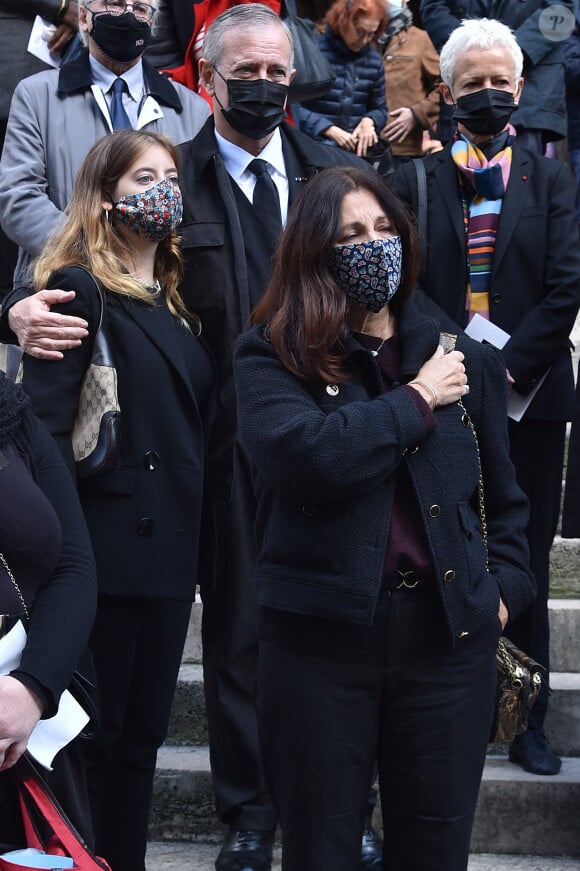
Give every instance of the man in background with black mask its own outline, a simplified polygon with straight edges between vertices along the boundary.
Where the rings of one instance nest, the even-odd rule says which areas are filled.
[[[510,451],[518,483],[530,501],[530,519],[527,531],[531,568],[537,580],[537,600],[506,627],[506,636],[549,669],[549,555],[559,516],[566,423],[573,414],[574,384],[569,339],[580,302],[580,249],[568,166],[520,146],[509,121],[522,93],[522,52],[508,27],[496,20],[469,19],[453,32],[441,53],[441,92],[446,103],[453,107],[458,132],[444,150],[423,160],[426,176],[426,219],[422,221],[417,166],[405,163],[396,173],[393,186],[417,214],[426,246],[420,281],[428,305],[434,300],[444,330],[465,329],[476,313],[511,336],[502,350],[511,397],[532,398],[521,420],[509,419]],[[528,731],[515,739],[510,748],[510,759],[532,773],[550,776],[559,772],[562,761],[548,745],[544,731],[548,692],[547,679],[529,720]]]
[[[183,86],[172,83],[155,71],[141,56],[149,44],[155,8],[146,2],[124,4],[124,0],[89,0],[79,6],[79,27],[89,47],[78,58],[56,70],[45,71],[20,81],[13,96],[0,167],[0,220],[6,233],[20,248],[14,279],[15,286],[26,283],[26,269],[60,219],[69,199],[78,167],[91,146],[108,132],[125,127],[149,130],[166,134],[177,144],[196,135],[209,113],[206,102]]]

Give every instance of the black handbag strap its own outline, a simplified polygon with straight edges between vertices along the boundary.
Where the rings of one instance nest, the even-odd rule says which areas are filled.
[[[417,195],[415,213],[417,218],[419,237],[421,252],[421,271],[425,268],[426,264],[427,250],[427,186],[426,173],[424,163],[421,158],[416,158],[412,160],[416,173]]]
[[[106,300],[104,288],[101,283],[88,268],[83,265],[77,264],[77,268],[83,270],[91,279],[96,289],[100,304],[100,312],[99,321],[93,345],[93,350],[91,362],[96,365],[114,367],[114,359],[110,339],[108,332],[106,314]]]

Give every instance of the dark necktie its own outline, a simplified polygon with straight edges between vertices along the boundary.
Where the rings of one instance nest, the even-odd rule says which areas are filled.
[[[126,83],[122,78],[118,77],[113,81],[113,91],[110,109],[111,122],[114,131],[133,127],[130,120],[123,105],[122,97],[127,87]]]
[[[269,228],[273,239],[277,240],[282,231],[282,222],[278,190],[268,170],[268,163],[261,159],[253,159],[247,168],[257,176],[253,194],[253,204],[259,215]]]

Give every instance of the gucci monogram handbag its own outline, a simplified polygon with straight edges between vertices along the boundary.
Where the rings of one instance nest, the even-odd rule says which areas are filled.
[[[103,288],[89,270],[85,270],[94,282],[100,301],[100,320],[94,342],[91,363],[83,379],[76,418],[72,434],[72,445],[78,477],[86,477],[110,471],[116,464],[119,458],[121,415],[117,387],[117,376],[106,321],[106,306]]]

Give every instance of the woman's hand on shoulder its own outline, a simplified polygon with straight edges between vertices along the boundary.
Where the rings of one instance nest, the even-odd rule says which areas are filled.
[[[464,363],[464,356],[462,352],[455,351],[445,354],[442,347],[439,345],[432,357],[426,361],[420,369],[415,378],[409,385],[417,389],[433,410],[438,406],[448,405],[460,399],[469,392]]]
[[[42,706],[36,695],[19,680],[10,676],[0,676],[0,772],[13,766],[25,751],[32,731],[39,721],[43,712]]]

